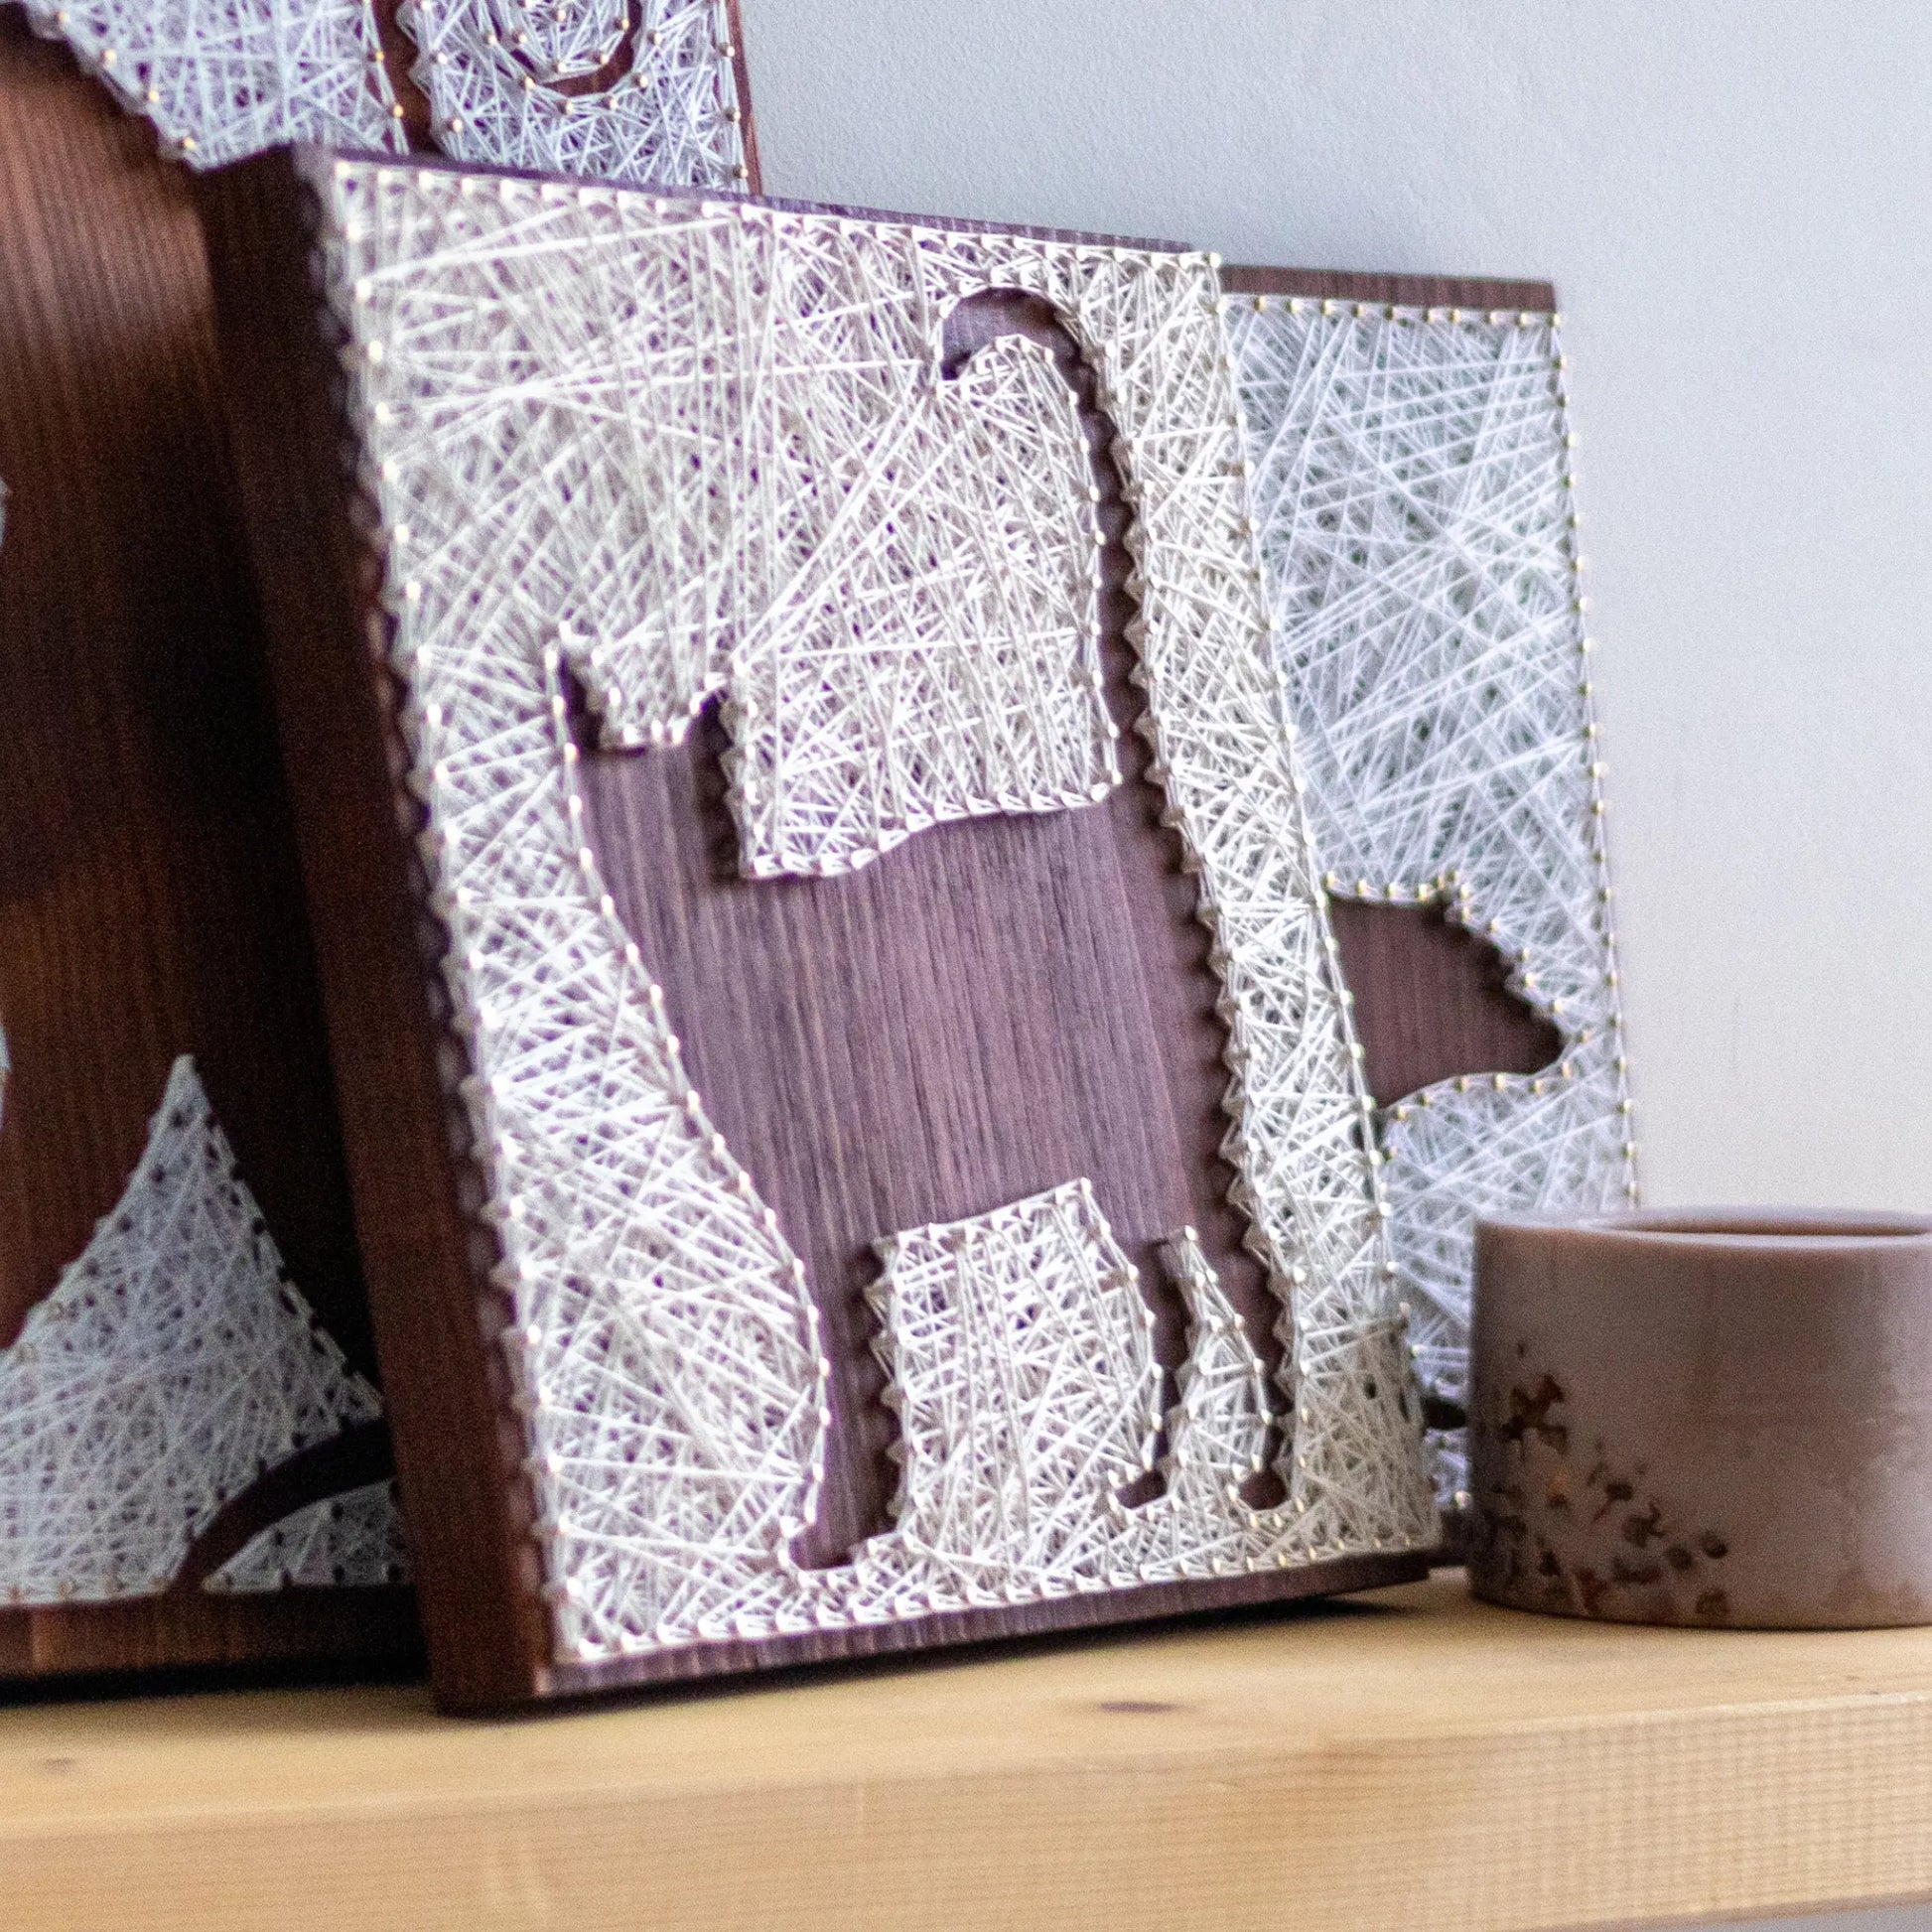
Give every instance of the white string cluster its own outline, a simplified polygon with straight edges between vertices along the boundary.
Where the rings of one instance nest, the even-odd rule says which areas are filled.
[[[1184,1522],[1202,1508],[1221,1514],[1226,1500],[1238,1500],[1240,1482],[1262,1473],[1270,1413],[1268,1378],[1240,1316],[1200,1245],[1196,1230],[1189,1225],[1162,1245],[1164,1271],[1182,1296],[1190,1321],[1190,1349],[1177,1377],[1178,1411],[1170,1426],[1170,1449],[1163,1465],[1175,1523]]]
[[[0,1359],[0,1600],[17,1604],[107,1600],[164,1589],[220,1506],[298,1450],[381,1414],[376,1391],[349,1368],[287,1276],[189,1058],[177,1060],[142,1158],[120,1200]]]
[[[1243,1500],[1240,1483],[1263,1468],[1269,1418],[1266,1371],[1191,1227],[1163,1244],[1163,1261],[1190,1311],[1190,1344],[1169,1430],[1161,1493],[1130,1508],[1120,1492],[1153,1469],[1161,1416],[1151,1309],[1085,1178],[986,1214],[882,1241],[885,1271],[869,1294],[883,1323],[878,1351],[901,1425],[894,1530],[863,1545],[849,1570],[813,1574],[820,1615],[873,1620],[1292,1567],[1323,1554],[1312,1499],[1354,1498],[1418,1495],[1418,1421],[1400,1323],[1377,1323],[1346,1348],[1347,1400],[1375,1424],[1311,1449],[1287,1507],[1258,1511]],[[1389,1547],[1357,1526],[1355,1548]],[[1329,1405],[1340,1391],[1332,1374],[1323,1380]]]
[[[971,1604],[1132,1584],[1135,1535],[1116,1492],[1154,1466],[1161,1377],[1151,1348],[1152,1311],[1084,1179],[969,1220],[912,1231],[881,1243],[884,1272],[872,1293],[884,1326],[879,1352],[901,1429],[894,1530],[863,1552],[861,1565],[900,1576],[919,1592],[907,1609]]]
[[[747,155],[728,19],[723,0],[639,0],[633,29],[626,0],[575,0],[574,5],[537,5],[528,0],[409,0],[398,18],[422,52],[411,73],[429,98],[435,140],[452,158],[598,178],[701,186],[732,186],[748,179]],[[616,59],[629,34],[628,70],[607,86],[579,93],[557,91],[556,82],[593,76]]]
[[[17,1604],[121,1598],[163,1589],[220,1506],[301,1448],[381,1414],[380,1397],[346,1365],[287,1275],[189,1058],[177,1059],[145,1152],[117,1206],[0,1358],[0,1600]],[[274,1589],[261,1568],[276,1534],[313,1522],[284,1581],[360,1584],[407,1578],[392,1484],[380,1483],[387,1509],[360,1490],[310,1507],[255,1539],[204,1587]],[[0,1118],[3,1122],[11,1054],[0,1027]],[[6,488],[0,483],[0,534],[4,533]]]
[[[1256,561],[1223,309],[1208,258],[1110,248],[341,161],[316,165],[328,285],[347,341],[364,476],[387,544],[393,650],[434,907],[451,934],[443,971],[474,1072],[462,1082],[513,1317],[503,1341],[522,1396],[559,1657],[583,1661],[701,1640],[917,1614],[952,1600],[929,1573],[908,1580],[876,1549],[842,1572],[799,1572],[788,1546],[815,1511],[827,1431],[824,1362],[804,1268],[688,1082],[662,995],[621,923],[586,839],[562,678],[568,657],[617,743],[673,735],[723,670],[741,825],[785,839],[912,829],[878,806],[901,748],[856,678],[818,702],[853,750],[834,808],[768,818],[754,781],[792,770],[793,736],[759,761],[759,675],[796,584],[807,614],[845,612],[855,652],[907,655],[896,625],[927,623],[932,664],[903,688],[971,697],[947,666],[992,620],[970,599],[944,631],[917,576],[977,583],[979,481],[948,478],[937,457],[962,447],[950,410],[986,410],[1006,450],[1031,433],[1075,499],[1022,487],[997,509],[1018,562],[994,578],[1016,645],[977,663],[992,721],[960,717],[961,731],[1094,760],[1091,634],[1066,648],[1063,592],[1092,570],[1091,509],[1062,404],[1047,410],[1037,356],[1001,352],[949,403],[939,355],[947,313],[979,289],[1017,287],[1049,300],[1097,364],[1136,522],[1138,644],[1156,771],[1196,882],[1230,1039],[1229,1156],[1257,1250],[1292,1316],[1296,1419],[1288,1504],[1244,1532],[1238,1569],[1428,1544],[1434,1531],[1358,1080],[1294,776]],[[992,1311],[1015,1278],[1010,1245],[1046,1210],[1024,1202],[993,1227],[956,1230],[996,1277],[972,1291]],[[1013,1435],[969,1428],[936,1481],[1000,1491],[1011,1471],[971,1459]],[[1011,725],[1041,688],[1034,664],[1072,661],[1082,674],[1049,683],[1060,711]],[[1000,1585],[1000,1601],[1037,1599],[1055,1586],[1028,1559]],[[800,524],[788,476],[822,476],[827,520]],[[896,1360],[937,1359],[939,1341],[896,1325]],[[1123,1297],[1098,1297],[1087,1338],[1097,1349]],[[1218,1516],[1182,1539],[1190,1553],[1224,1539]],[[919,533],[912,547],[881,547],[881,524]],[[906,714],[914,749],[933,735],[918,705]],[[1022,1366],[1009,1347],[984,1402]],[[1147,1435],[1145,1401],[1114,1426]]]
[[[196,167],[210,168],[295,140],[400,151],[405,145],[369,0],[24,0],[35,30],[69,44],[82,66],[105,81],[125,107],[150,119],[165,144]]]
[[[420,51],[411,73],[429,99],[433,137],[450,156],[539,170],[696,186],[733,186],[748,179],[747,145],[724,0],[637,0],[634,30],[624,0],[576,0],[560,7],[519,0],[413,0],[398,16]],[[215,167],[290,141],[400,152],[408,145],[370,0],[24,0],[37,32],[64,40],[129,110],[149,118],[169,150],[198,168]],[[612,84],[586,91],[559,90],[611,65],[627,46],[629,61]]]
[[[770,482],[739,509],[737,581],[751,601],[740,617],[736,649],[712,642],[731,700],[733,795],[747,875],[841,872],[860,866],[928,825],[969,816],[1064,809],[1104,797],[1120,777],[1098,650],[1099,536],[1073,395],[1044,348],[1016,335],[997,339],[974,355],[956,381],[934,383],[926,345],[908,339],[921,319],[900,304],[812,305],[806,292],[822,284],[810,243],[775,257],[769,312],[804,323],[756,377],[735,459]]]
[[[1437,902],[1512,961],[1512,987],[1562,1032],[1562,1062],[1543,1074],[1444,1081],[1387,1110],[1382,1120],[1395,1251],[1417,1309],[1416,1339],[1427,1383],[1459,1400],[1464,1388],[1473,1216],[1496,1211],[1599,1207],[1636,1190],[1603,834],[1598,736],[1591,712],[1562,353],[1552,316],[1425,311],[1305,299],[1237,303],[1230,321],[1248,426],[1261,549],[1328,891],[1400,903]]]
[[[410,1582],[411,1568],[394,1481],[384,1478],[303,1506],[261,1532],[204,1582],[203,1589],[216,1593],[263,1594],[287,1587],[376,1587]]]

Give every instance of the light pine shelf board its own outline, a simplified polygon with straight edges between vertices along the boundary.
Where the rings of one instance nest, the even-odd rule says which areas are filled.
[[[281,1928],[743,1928],[745,1932],[990,1927],[1227,1932],[1249,1927],[1543,1927],[1792,1911],[1932,1894],[1932,1632],[1736,1634],[1596,1627],[1483,1608],[1447,1574],[1426,1583],[1286,1615],[574,1711],[497,1724],[438,1719],[415,1686],[35,1705],[0,1713],[0,1882],[8,1927]]]

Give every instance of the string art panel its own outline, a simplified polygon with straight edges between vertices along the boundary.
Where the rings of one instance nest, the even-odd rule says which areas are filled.
[[[1564,357],[1554,313],[1480,300],[1373,301],[1282,292],[1238,297],[1229,316],[1254,474],[1259,540],[1325,887],[1337,898],[1436,909],[1500,953],[1511,993],[1547,1025],[1555,1050],[1531,1071],[1460,1071],[1393,1097],[1379,1117],[1394,1249],[1416,1316],[1414,1337],[1426,1386],[1452,1405],[1464,1396],[1473,1218],[1484,1213],[1603,1207],[1636,1198],[1634,1148],[1610,907],[1599,740],[1591,704]],[[1462,1489],[1460,1436],[1440,1439],[1439,1483],[1448,1501]]]
[[[721,0],[595,0],[579,9],[532,5],[528,0],[403,0],[399,24],[422,51],[411,72],[428,99],[432,137],[440,150],[457,159],[587,176],[692,185],[742,186],[753,174],[735,12]]]
[[[401,150],[405,144],[382,55],[375,13],[365,0],[24,0],[37,32],[67,42],[82,66],[104,82],[127,110],[149,119],[165,147],[194,166],[214,166],[295,138],[330,139],[353,146]]]
[[[302,155],[228,172],[205,196],[221,321],[397,1441],[439,1692],[463,1705],[1343,1587],[1419,1570],[1435,1525],[1365,1095],[1308,841],[1258,567],[1223,301],[1210,258],[1151,246]],[[390,953],[330,944],[382,908]]]
[[[255,611],[219,423],[205,252],[188,196],[188,179],[69,57],[10,10],[0,20],[0,464],[9,488],[0,553],[0,1677],[13,1680],[141,1668],[392,1660],[418,1650],[412,1594],[351,1549],[326,1580],[312,1567],[246,1596],[208,1584],[248,1543],[287,1517],[386,1476],[391,1467],[289,817],[276,764]]]
[[[756,172],[735,0],[597,0],[582,7],[535,6],[516,0],[24,0],[36,32],[65,42],[127,109],[152,123],[165,151],[197,168],[215,167],[285,142],[305,140],[399,153],[426,146],[458,158],[589,175],[720,186],[744,185]]]
[[[411,1572],[394,1481],[384,1478],[303,1506],[256,1535],[204,1583],[205,1590],[228,1592],[262,1592],[295,1587],[325,1587],[406,1582]]]
[[[0,1600],[12,1605],[107,1602],[159,1592],[173,1585],[225,1506],[296,1456],[381,1415],[376,1391],[348,1367],[284,1269],[189,1059],[177,1062],[140,1163],[117,1203],[0,1359]],[[373,1586],[401,1580],[353,1549],[328,1584]]]

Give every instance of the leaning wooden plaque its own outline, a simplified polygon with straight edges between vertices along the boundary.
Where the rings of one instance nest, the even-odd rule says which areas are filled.
[[[203,190],[228,397],[435,1684],[455,1708],[1345,1589],[1419,1575],[1436,1527],[1363,1080],[1303,816],[1258,568],[1222,296],[1211,257],[1141,243],[296,151],[210,176]]]
[[[1631,1110],[1614,953],[1599,734],[1592,710],[1567,370],[1553,289],[1546,284],[1232,267],[1222,273],[1251,462],[1254,519],[1311,818],[1378,1116],[1393,1251],[1412,1310],[1440,1498],[1452,1513],[1465,1503],[1461,1422],[1476,1215],[1621,1207],[1636,1199]]]
[[[72,62],[0,17],[0,1677],[45,1679],[136,1668],[393,1661],[418,1650],[329,1063],[215,377],[205,252],[185,177]]]
[[[219,16],[169,0],[31,0],[0,13],[0,1678],[146,1667],[385,1661],[419,1652],[323,1032],[215,380],[210,290],[187,173],[302,135],[757,186],[737,5],[701,0],[565,15],[514,5],[244,0]]]

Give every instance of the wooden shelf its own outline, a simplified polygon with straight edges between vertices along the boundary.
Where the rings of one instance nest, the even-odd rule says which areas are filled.
[[[1338,1604],[950,1662],[889,1667],[490,1724],[438,1719],[416,1686],[46,1704],[0,1712],[0,1894],[8,1927],[279,1928],[1079,1928],[1226,1932],[1250,1926],[1529,1927],[1788,1911],[1932,1893],[1932,1632],[1746,1634],[1610,1628],[1486,1609],[1449,1576]]]

